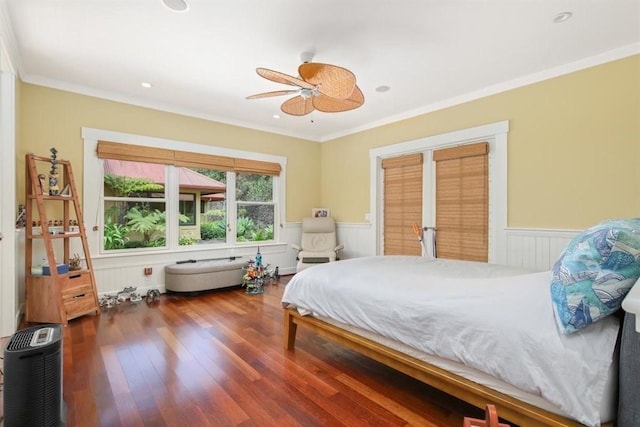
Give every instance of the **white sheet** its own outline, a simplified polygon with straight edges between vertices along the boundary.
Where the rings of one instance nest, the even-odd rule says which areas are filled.
[[[549,292],[550,272],[525,274],[520,270],[481,263],[469,263],[447,260],[430,260],[420,257],[386,257],[361,258],[319,265],[296,274],[285,290],[282,302],[388,337],[424,352],[467,365],[500,379],[526,392],[540,396],[573,418],[589,426],[599,425],[599,411],[608,369],[611,364],[618,327],[617,318],[610,317],[568,337],[557,332]]]

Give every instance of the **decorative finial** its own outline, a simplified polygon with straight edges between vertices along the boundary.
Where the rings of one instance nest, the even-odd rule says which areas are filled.
[[[51,168],[49,176],[49,195],[58,195],[59,193],[58,175],[57,168],[58,164],[57,157],[57,150],[54,146],[50,149],[51,155]]]

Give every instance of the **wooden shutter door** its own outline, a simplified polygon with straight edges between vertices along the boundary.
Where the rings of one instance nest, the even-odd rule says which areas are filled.
[[[422,225],[422,198],[423,164],[422,153],[387,159],[383,159],[382,166],[384,173],[384,202],[383,206],[384,212],[384,255],[421,255],[421,247],[417,237],[413,232],[413,224]]]
[[[436,242],[438,258],[444,258],[488,262],[488,143],[483,142],[433,151],[433,156],[436,166]]]

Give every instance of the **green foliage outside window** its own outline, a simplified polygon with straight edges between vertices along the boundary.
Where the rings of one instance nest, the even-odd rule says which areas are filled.
[[[135,207],[129,209],[125,217],[128,220],[127,225],[131,231],[143,234],[143,245],[146,246],[150,244],[154,233],[164,233],[166,226],[166,213],[159,210],[139,209]]]
[[[166,214],[163,201],[153,202],[135,202],[131,200],[113,201],[105,201],[104,249],[113,250],[131,248],[158,247],[166,245]],[[236,199],[237,203],[236,234],[236,242],[274,240],[274,226],[273,177],[267,175],[236,173]],[[145,198],[164,197],[164,186],[145,178],[136,178],[104,174],[105,196],[128,198],[134,197]],[[227,236],[226,200],[207,202],[207,211],[201,215],[200,238],[202,242],[225,241]],[[226,172],[204,169],[193,169],[194,171],[220,182],[226,183]],[[179,245],[191,245],[199,242],[196,238],[184,235],[179,237]],[[181,224],[189,223],[194,225],[194,219],[180,213],[179,220]]]
[[[236,200],[241,201],[266,202],[273,202],[273,177],[266,175],[252,174],[238,173],[236,176]]]
[[[104,178],[104,182],[112,191],[116,197],[128,197],[134,194],[143,193],[163,191],[165,186],[156,183],[149,179],[145,178],[137,178],[122,176],[118,176],[109,174],[105,174]]]
[[[117,249],[123,249],[128,239],[127,234],[128,236],[129,230],[127,227],[120,224],[114,223],[105,223],[104,236],[104,248],[108,250]]]
[[[202,240],[224,240],[226,236],[226,223],[223,219],[218,221],[213,221],[205,222],[201,223],[200,230],[200,236]]]
[[[164,234],[166,229],[166,213],[158,209],[152,209],[148,202],[137,203],[127,202],[116,203],[105,211],[104,242],[104,250],[146,247],[161,247],[166,245],[166,239]],[[135,178],[105,174],[104,182],[116,197],[129,197],[136,194],[142,194],[146,195],[151,192],[157,192],[164,191],[164,187],[147,179]],[[179,220],[182,224],[190,220],[187,216],[180,214]],[[132,233],[142,234],[142,240],[132,240]]]
[[[274,239],[275,206],[273,202],[273,177],[268,175],[240,173],[236,173],[236,178],[237,228],[237,234],[236,238],[238,242],[272,240]]]

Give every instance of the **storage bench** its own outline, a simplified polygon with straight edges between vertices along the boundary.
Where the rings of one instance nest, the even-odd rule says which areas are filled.
[[[247,262],[239,259],[222,259],[218,260],[201,261],[167,265],[165,268],[165,286],[167,291],[180,292],[193,292],[216,289],[239,285],[243,283],[244,268]]]

